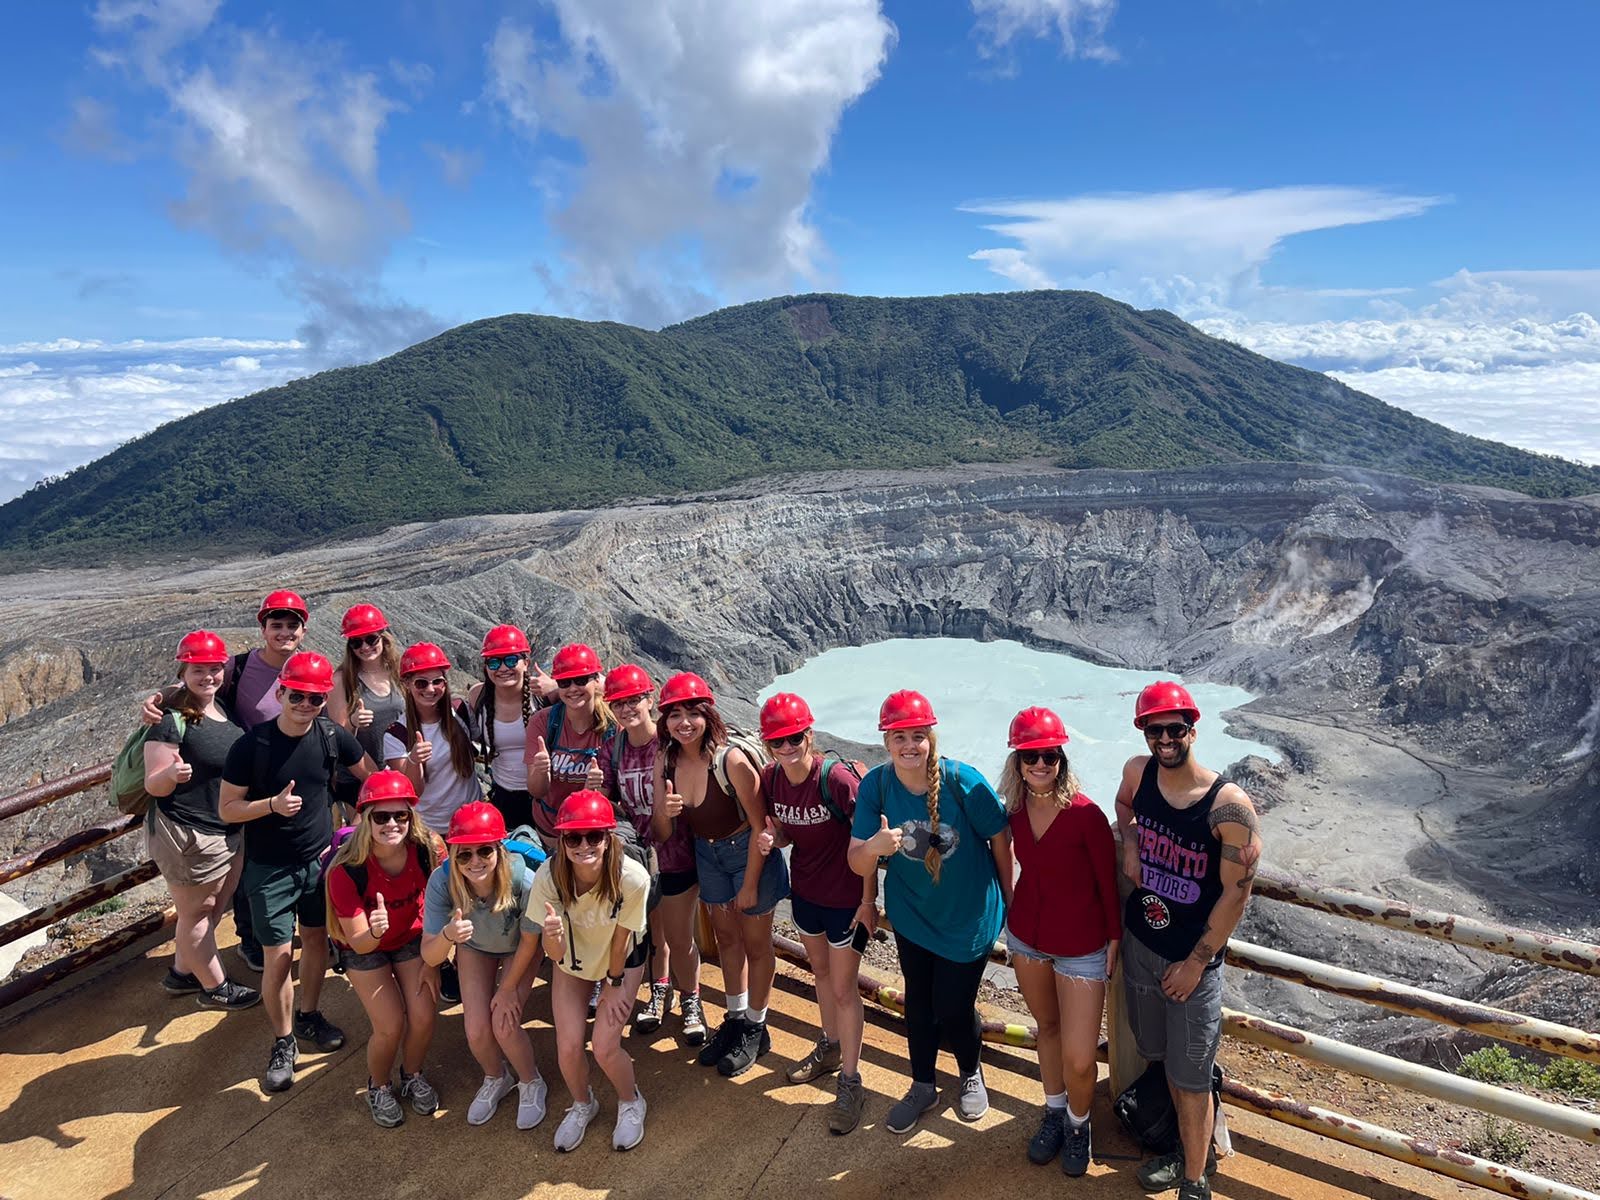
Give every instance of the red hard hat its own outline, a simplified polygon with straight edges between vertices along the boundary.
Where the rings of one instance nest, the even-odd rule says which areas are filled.
[[[931,704],[926,697],[916,691],[902,690],[889,695],[880,708],[878,728],[882,731],[933,726],[938,723]]]
[[[469,845],[499,842],[506,839],[507,831],[502,813],[491,804],[481,801],[465,803],[455,811],[450,820],[446,840],[450,845]]]
[[[1201,713],[1191,695],[1183,685],[1170,681],[1158,681],[1143,688],[1136,699],[1134,721],[1135,728],[1142,730],[1150,716],[1165,712],[1176,712],[1182,714],[1189,723],[1193,724],[1199,720]]]
[[[224,640],[218,634],[205,630],[196,630],[184,636],[179,643],[174,660],[180,663],[209,664],[218,664],[226,662],[228,654]]]
[[[602,669],[599,657],[592,648],[584,644],[570,644],[560,649],[553,658],[550,675],[557,680],[600,674]]]
[[[759,721],[761,738],[769,741],[799,733],[814,725],[814,716],[806,701],[798,695],[790,693],[778,693],[769,698],[760,709]]]
[[[661,689],[659,704],[663,709],[671,705],[700,700],[715,704],[715,698],[708,684],[699,675],[689,672],[681,672],[669,678]]]
[[[633,664],[624,663],[616,666],[606,675],[604,698],[608,702],[636,697],[654,690],[654,684],[648,673],[642,668]]]
[[[517,653],[527,654],[532,651],[527,637],[521,629],[513,625],[498,625],[489,630],[482,642],[481,656],[486,657]]]
[[[606,829],[615,829],[617,821],[615,810],[610,800],[601,792],[585,789],[570,794],[562,803],[558,812],[555,828],[558,832]]]
[[[360,637],[387,629],[389,624],[380,609],[370,604],[358,604],[347,610],[341,621],[341,636],[347,639]]]
[[[412,781],[400,771],[386,769],[377,771],[368,776],[361,786],[356,804],[358,811],[380,802],[402,800],[414,807],[418,800]]]
[[[400,675],[405,676],[433,669],[448,670],[452,664],[443,650],[435,644],[423,642],[410,646],[403,652],[400,662]]]
[[[304,621],[309,620],[309,612],[305,601],[301,596],[291,590],[275,590],[267,595],[263,600],[258,611],[258,623],[264,623],[269,613],[276,611],[287,611],[295,613]]]
[[[1032,707],[1019,712],[1013,719],[1009,727],[1008,746],[1015,750],[1033,750],[1058,748],[1070,741],[1063,721],[1054,711],[1041,707]]]
[[[333,689],[333,668],[330,662],[321,655],[314,652],[304,651],[292,655],[285,663],[280,672],[278,682],[281,686],[306,692],[327,693]]]

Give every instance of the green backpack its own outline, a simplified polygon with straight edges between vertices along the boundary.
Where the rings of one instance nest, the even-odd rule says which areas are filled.
[[[153,798],[145,789],[144,746],[157,726],[141,725],[128,736],[114,763],[110,783],[113,799],[118,810],[126,815],[142,817],[147,813]],[[181,742],[185,732],[185,721],[181,713],[175,710],[171,712]]]

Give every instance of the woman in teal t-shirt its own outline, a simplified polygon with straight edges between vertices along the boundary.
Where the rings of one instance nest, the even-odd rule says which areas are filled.
[[[1003,926],[1005,906],[1010,902],[1013,868],[1006,813],[999,797],[974,767],[939,757],[932,704],[918,692],[902,691],[888,696],[880,710],[879,726],[891,761],[868,772],[858,793],[849,852],[850,866],[863,877],[877,870],[880,859],[887,859],[885,907],[894,929],[905,990],[904,1001],[912,1081],[909,1092],[890,1111],[884,1124],[892,1133],[907,1133],[937,1100],[936,1057],[942,1039],[956,1056],[961,1077],[956,1108],[963,1119],[977,1121],[989,1108],[979,1060],[980,1030],[975,999],[990,949]]]

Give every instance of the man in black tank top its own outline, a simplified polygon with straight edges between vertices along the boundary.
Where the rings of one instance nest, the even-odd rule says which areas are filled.
[[[1122,871],[1133,887],[1125,902],[1122,965],[1128,1015],[1140,1053],[1146,1060],[1163,1062],[1179,1122],[1182,1149],[1144,1164],[1138,1175],[1147,1192],[1178,1188],[1180,1200],[1209,1200],[1208,1174],[1214,1172],[1212,1070],[1221,1032],[1223,950],[1246,905],[1262,845],[1256,813],[1243,789],[1203,766],[1192,755],[1200,712],[1187,690],[1177,683],[1159,682],[1144,688],[1136,701],[1135,724],[1144,734],[1151,753],[1127,761],[1116,800]]]

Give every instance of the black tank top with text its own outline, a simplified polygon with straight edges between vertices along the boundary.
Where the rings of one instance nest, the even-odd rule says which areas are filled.
[[[1218,793],[1228,781],[1220,775],[1198,802],[1180,810],[1169,805],[1157,785],[1158,763],[1153,757],[1147,764],[1133,799],[1141,882],[1125,902],[1124,925],[1145,946],[1170,962],[1186,959],[1200,939],[1211,912],[1222,893],[1220,865],[1222,843],[1210,826],[1209,817]]]

